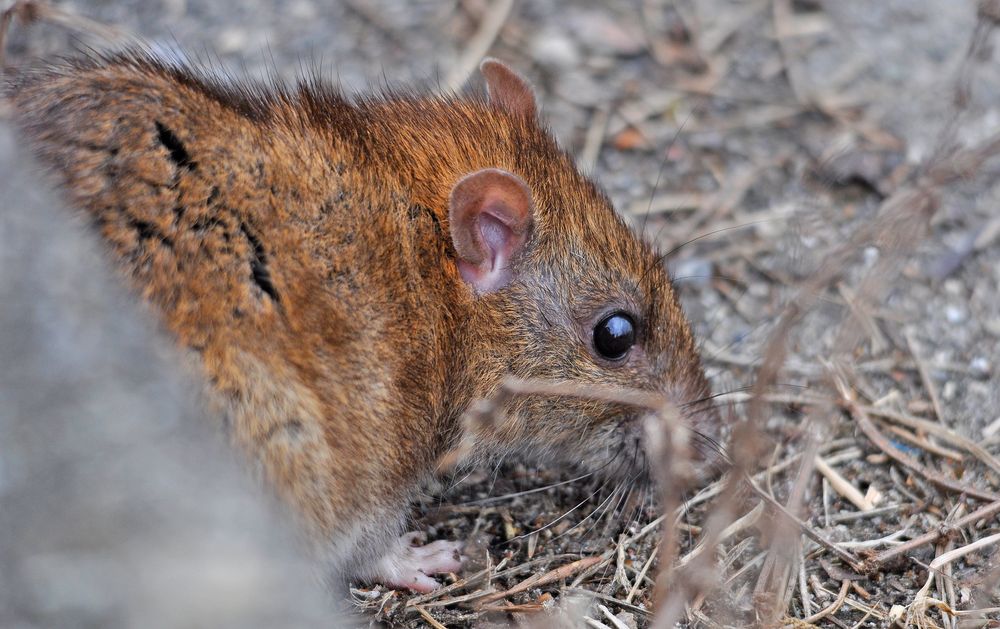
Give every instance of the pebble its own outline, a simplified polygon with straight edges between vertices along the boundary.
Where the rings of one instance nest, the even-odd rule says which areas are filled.
[[[245,49],[248,39],[248,34],[246,30],[239,27],[228,27],[221,31],[218,36],[216,43],[219,53],[233,53]]]
[[[540,64],[563,68],[573,67],[579,65],[580,59],[580,54],[575,42],[559,29],[550,28],[541,30],[533,39],[531,45],[532,57]]]
[[[948,322],[954,324],[959,324],[965,322],[967,318],[967,312],[961,306],[954,304],[950,304],[945,307],[945,316]]]
[[[943,284],[944,292],[950,295],[957,296],[962,295],[964,291],[964,287],[962,282],[953,278],[946,280]]]
[[[973,374],[978,377],[985,377],[989,376],[991,369],[990,362],[984,357],[975,357],[970,362],[969,368]]]
[[[765,282],[754,282],[748,287],[747,291],[751,296],[756,298],[765,299],[769,297],[772,289],[771,285]]]
[[[949,401],[954,400],[957,392],[957,384],[953,381],[949,380],[943,386],[941,395],[944,400]]]

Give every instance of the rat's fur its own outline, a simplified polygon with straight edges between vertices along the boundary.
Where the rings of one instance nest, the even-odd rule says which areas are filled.
[[[164,322],[181,344],[199,354],[234,441],[260,463],[264,475],[299,512],[315,537],[328,545],[335,567],[349,577],[365,576],[390,537],[401,533],[408,500],[461,435],[460,418],[474,400],[491,396],[506,375],[574,383],[617,385],[666,393],[679,404],[702,398],[709,392],[691,333],[659,258],[627,228],[604,194],[579,172],[523,101],[498,81],[491,99],[392,94],[352,101],[316,81],[293,87],[214,83],[193,70],[163,63],[139,52],[73,61],[20,75],[9,88],[19,125],[41,158],[58,174],[72,203],[85,210],[135,288],[162,312]],[[477,435],[476,454],[489,457],[516,451],[551,455],[632,478],[647,474],[634,411],[589,400],[535,396],[510,403],[503,421]],[[508,170],[526,183],[535,205],[530,237],[514,258],[509,286],[478,296],[460,276],[448,225],[449,195],[460,178],[486,167]],[[624,364],[614,365],[595,356],[591,329],[603,316],[620,308],[636,314],[640,340]]]

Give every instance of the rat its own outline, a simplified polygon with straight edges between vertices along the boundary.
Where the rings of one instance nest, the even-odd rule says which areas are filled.
[[[55,175],[70,205],[79,209],[106,244],[110,260],[200,369],[226,432],[302,524],[332,576],[428,592],[439,585],[435,575],[461,570],[461,544],[443,539],[424,545],[406,529],[408,506],[435,473],[437,462],[467,436],[461,419],[477,400],[491,399],[509,376],[589,387],[624,387],[659,393],[681,408],[697,434],[709,434],[716,420],[697,346],[660,255],[630,229],[601,189],[579,171],[543,124],[531,83],[494,58],[481,62],[486,94],[434,95],[402,90],[352,98],[315,78],[292,85],[221,79],[204,70],[139,49],[81,57],[15,73],[5,88],[26,143]],[[643,409],[577,396],[533,395],[507,400],[497,420],[477,429],[467,459],[480,462],[516,454],[530,459],[570,463],[633,483],[647,483],[653,474],[641,423]]]

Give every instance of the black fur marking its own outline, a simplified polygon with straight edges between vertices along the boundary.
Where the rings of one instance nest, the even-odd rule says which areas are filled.
[[[135,219],[130,219],[130,223],[136,230],[141,240],[151,239],[155,237],[156,231],[150,222]]]
[[[184,168],[190,170],[195,170],[198,164],[192,160],[190,155],[183,144],[173,132],[159,121],[155,121],[159,141],[170,153],[170,159],[180,168]]]
[[[252,279],[262,291],[268,295],[275,303],[280,303],[280,297],[271,279],[267,263],[267,255],[262,243],[249,229],[246,224],[241,222],[240,227],[241,230],[253,248],[253,258],[251,261],[251,275]]]
[[[221,227],[224,231],[227,226],[223,220],[218,215],[211,215],[213,216],[204,217],[197,219],[191,226],[192,231],[203,233]]]
[[[429,216],[434,225],[436,233],[439,237],[443,237],[445,233],[439,220],[437,216],[434,211],[429,208],[424,207],[423,209]]]
[[[132,217],[128,217],[127,219],[130,226],[137,232],[140,242],[147,240],[156,240],[160,242],[168,248],[172,249],[174,245],[173,240],[164,234],[152,223]]]
[[[416,221],[422,218],[429,218],[429,219],[433,225],[436,235],[440,237],[444,235],[444,231],[438,218],[432,209],[419,205],[411,205],[408,209],[408,216],[412,221]]]

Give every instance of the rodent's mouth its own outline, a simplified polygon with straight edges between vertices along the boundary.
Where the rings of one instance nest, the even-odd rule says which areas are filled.
[[[617,448],[618,452],[612,456],[605,474],[610,478],[623,481],[630,485],[647,486],[652,483],[650,460],[647,447],[640,435],[631,435],[625,437]]]
[[[668,448],[666,440],[654,433],[657,428],[654,420],[647,413],[634,412],[621,415],[614,420],[611,437],[613,445],[607,449],[606,459],[598,463],[600,475],[639,487],[652,486],[660,479],[665,477],[665,470],[659,469],[657,465],[666,465],[673,454],[663,451]],[[685,444],[679,453],[689,468],[683,476],[693,479],[706,479],[717,475],[726,468],[728,460],[723,447],[713,436],[699,430],[689,417],[682,418],[686,429]]]

